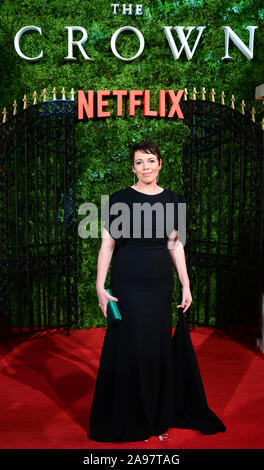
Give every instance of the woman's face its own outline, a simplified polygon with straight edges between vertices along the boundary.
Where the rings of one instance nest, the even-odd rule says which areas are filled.
[[[157,156],[153,154],[149,153],[145,153],[139,150],[134,153],[134,166],[132,167],[134,172],[137,176],[139,181],[143,183],[150,183],[155,182],[162,165],[162,161],[160,158],[160,164],[159,164]]]

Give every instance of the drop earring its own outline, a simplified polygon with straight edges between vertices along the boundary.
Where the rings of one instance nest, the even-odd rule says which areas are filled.
[[[135,184],[135,172],[134,174],[134,186]]]
[[[157,183],[158,182],[159,178],[160,169],[157,177],[156,182]]]

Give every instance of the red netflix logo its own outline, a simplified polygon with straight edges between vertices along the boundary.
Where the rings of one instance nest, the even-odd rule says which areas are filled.
[[[183,88],[175,94],[174,90],[168,90],[168,95],[171,107],[167,115],[166,114],[166,94],[165,90],[159,90],[159,109],[157,110],[150,109],[150,90],[130,90],[128,93],[127,90],[112,90],[112,94],[110,90],[98,90],[95,97],[94,90],[88,90],[87,97],[83,90],[78,90],[78,119],[84,119],[85,117],[90,119],[96,117],[100,118],[105,117],[110,117],[111,115],[110,111],[105,110],[109,103],[107,99],[103,98],[116,98],[116,116],[122,116],[123,112],[123,106],[124,98],[129,100],[129,116],[135,116],[135,108],[143,106],[143,112],[144,116],[174,118],[175,115],[180,119],[184,119],[179,103],[184,92]]]

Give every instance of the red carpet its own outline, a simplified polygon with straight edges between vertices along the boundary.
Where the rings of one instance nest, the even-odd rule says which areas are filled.
[[[98,443],[87,438],[88,419],[105,329],[73,330],[68,337],[64,333],[54,330],[35,334],[29,337],[1,339],[0,346],[1,365],[0,370],[1,389],[0,394],[0,449],[100,449],[104,448],[145,449],[264,449],[264,370],[263,355],[250,339],[236,334],[230,335],[214,329],[199,327],[191,330],[191,337],[196,353],[205,389],[208,404],[223,421],[227,428],[227,432],[209,436],[201,435],[198,431],[169,428],[162,440],[157,436],[141,441],[116,444],[112,443]]]

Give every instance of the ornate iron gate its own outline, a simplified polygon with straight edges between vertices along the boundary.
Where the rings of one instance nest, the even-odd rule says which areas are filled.
[[[263,254],[262,250],[263,230],[264,149],[264,133],[260,126],[242,113],[231,107],[211,101],[199,100],[183,100],[182,107],[185,121],[191,130],[191,136],[186,140],[183,150],[183,169],[185,194],[190,210],[194,229],[190,228],[189,240],[185,247],[188,254],[188,270],[190,274],[193,298],[191,309],[192,324],[226,328],[245,329],[247,333],[258,334],[258,325],[260,314],[261,291],[263,279]]]
[[[0,306],[1,334],[31,333],[37,330],[64,327],[68,334],[72,324],[77,322],[76,242],[75,172],[74,111],[74,101],[62,99],[42,102],[31,106],[12,116],[0,126],[1,149],[0,164],[0,224],[1,228],[0,245]]]
[[[75,120],[73,100],[57,100],[54,94],[54,100],[32,105],[10,118],[0,126],[1,149],[0,166],[0,306],[1,331],[9,335],[59,327],[65,327],[68,335],[72,325],[78,323],[76,264],[77,217],[75,193],[75,145],[74,136]],[[263,278],[263,253],[262,249],[263,229],[264,157],[264,133],[260,126],[238,111],[227,106],[210,101],[192,99],[181,103],[186,124],[191,128],[191,136],[186,140],[183,150],[183,167],[184,189],[193,224],[188,230],[187,259],[193,297],[189,320],[192,325],[215,326],[219,328],[245,328],[255,335],[257,331]]]

